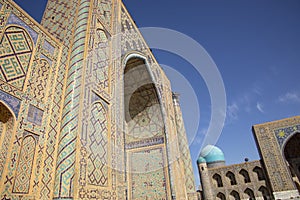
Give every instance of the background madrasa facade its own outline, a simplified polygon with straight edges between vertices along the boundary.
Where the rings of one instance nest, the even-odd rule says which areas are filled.
[[[168,79],[156,61],[123,4],[120,0],[49,0],[41,24],[37,23],[11,0],[0,0],[0,123],[0,199],[161,199],[197,199],[190,154],[177,94],[173,94]]]
[[[220,148],[210,145],[203,148],[197,161],[202,187],[200,190],[201,199],[211,200],[214,199],[223,200],[227,199],[234,200],[249,199],[253,200],[286,199],[300,199],[300,116],[289,118],[256,125],[252,128],[258,150],[261,158],[260,160],[250,161],[246,159],[244,163],[229,165],[225,165],[225,158],[223,153]]]

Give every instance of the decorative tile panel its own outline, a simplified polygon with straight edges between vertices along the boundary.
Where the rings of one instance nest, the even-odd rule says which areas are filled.
[[[14,113],[16,117],[17,119],[18,117],[19,112],[20,108],[20,105],[21,103],[19,99],[6,93],[1,90],[0,91],[0,101],[2,101],[6,103],[11,109]]]
[[[43,44],[43,48],[49,52],[49,53],[53,55],[55,50],[55,46],[54,48],[46,39]]]
[[[88,168],[87,175],[89,184],[94,185],[103,186],[107,186],[108,182],[108,131],[107,112],[102,104],[99,101],[92,106],[90,123],[89,127],[90,127],[88,135],[88,144],[90,153],[88,157],[88,165],[87,170]]]
[[[130,179],[129,181],[130,185],[129,188],[130,194],[129,198],[133,200],[148,199],[168,199],[166,185],[166,172],[165,170],[163,149],[161,148],[154,149],[144,150],[133,152],[128,153],[130,166],[130,170],[129,175]]]
[[[28,132],[26,132],[25,131],[23,140],[21,146],[20,155],[20,159],[18,163],[17,172],[15,180],[13,189],[13,193],[26,194],[28,194],[30,186],[30,182],[32,174],[33,164],[35,155],[35,151],[37,142],[36,140],[36,136]]]
[[[30,27],[22,20],[14,14],[13,13],[11,14],[10,15],[8,19],[7,25],[12,24],[12,25],[14,24],[19,25],[23,27],[27,30],[31,37],[34,43],[35,44],[36,44],[38,36],[37,32],[35,31]]]
[[[33,45],[30,37],[24,29],[19,27],[12,26],[7,27],[1,40],[0,53],[0,78],[5,81],[15,86],[20,89],[22,89],[26,76],[33,49]]]
[[[289,138],[289,136],[298,131],[299,133],[300,131],[300,123],[299,125],[289,126],[291,127],[286,127],[275,130],[274,131],[276,137],[279,144],[282,149],[283,145],[288,138]]]
[[[40,109],[32,105],[29,105],[28,113],[27,118],[28,121],[40,126],[42,123],[43,118],[43,114],[44,112]]]

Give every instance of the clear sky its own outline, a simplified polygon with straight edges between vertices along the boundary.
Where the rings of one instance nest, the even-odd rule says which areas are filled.
[[[223,150],[227,164],[242,163],[246,157],[252,160],[260,159],[258,154],[251,130],[252,125],[265,122],[298,115],[300,110],[300,0],[226,0],[172,0],[123,0],[139,28],[144,27],[159,27],[172,29],[185,34],[195,40],[204,47],[219,69],[224,82],[227,100],[227,112],[225,125],[216,145]],[[153,53],[166,72],[172,83],[173,90],[181,94],[181,103],[186,127],[189,137],[191,154],[193,162],[196,180],[196,185],[199,185],[199,179],[195,162],[196,163],[211,116],[211,106],[210,95],[204,81],[195,71],[189,62],[171,52],[153,49]],[[16,2],[38,21],[40,21],[47,0],[17,0]],[[200,121],[196,111],[198,104],[200,109]]]

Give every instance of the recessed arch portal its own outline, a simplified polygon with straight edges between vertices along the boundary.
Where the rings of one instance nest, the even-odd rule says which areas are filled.
[[[158,97],[157,90],[152,78],[151,74],[145,61],[142,57],[132,57],[127,59],[126,66],[124,70],[124,111],[125,121],[127,124],[128,131],[125,138],[127,142],[131,142],[164,135],[164,126],[163,119],[160,102]]]
[[[124,112],[125,136],[126,164],[127,175],[129,180],[128,191],[128,198],[133,200],[138,199],[169,199],[170,189],[167,167],[167,154],[165,140],[164,122],[161,105],[156,86],[153,80],[151,72],[145,58],[141,55],[137,54],[132,54],[127,56],[125,60],[124,77]]]
[[[283,147],[283,153],[286,160],[294,182],[299,184],[300,180],[300,133],[298,132],[297,132],[290,136],[286,142]]]

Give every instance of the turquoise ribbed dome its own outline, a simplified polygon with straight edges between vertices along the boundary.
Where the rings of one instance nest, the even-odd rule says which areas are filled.
[[[197,158],[197,162],[198,164],[202,163],[206,163],[206,161],[203,157],[199,156],[198,160]]]
[[[224,152],[223,154],[222,150],[215,146],[211,145],[207,145],[207,146],[203,148],[199,156],[199,160],[202,157],[208,163],[216,162],[220,161],[224,161],[225,163]]]

